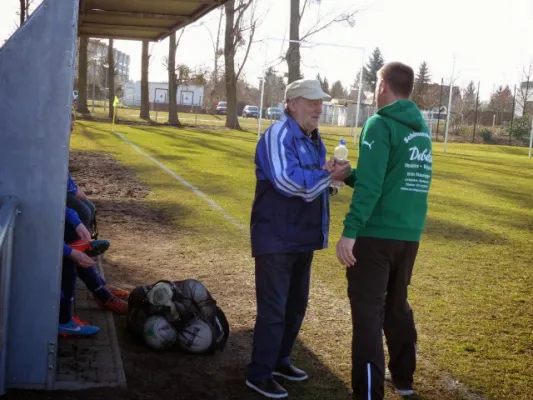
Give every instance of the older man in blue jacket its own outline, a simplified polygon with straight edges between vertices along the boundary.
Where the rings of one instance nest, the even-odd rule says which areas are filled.
[[[302,79],[287,86],[285,118],[269,127],[258,143],[255,159],[257,184],[251,217],[251,237],[252,255],[255,259],[257,314],[252,355],[246,383],[252,389],[269,398],[283,398],[288,396],[287,392],[273,377],[279,376],[292,381],[304,381],[309,376],[291,363],[290,356],[307,308],[310,282],[310,270],[314,251],[327,247],[329,228],[329,189],[333,180],[342,181],[349,165],[345,164],[332,168],[333,163],[326,164],[326,149],[317,130],[324,100],[330,97],[322,91],[319,81]]]

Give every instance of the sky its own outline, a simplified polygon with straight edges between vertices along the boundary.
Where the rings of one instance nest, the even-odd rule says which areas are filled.
[[[454,84],[464,87],[470,81],[481,82],[480,91],[482,100],[488,100],[495,87],[508,84],[512,86],[520,82],[522,68],[533,60],[533,2],[529,0],[408,0],[321,0],[320,5],[314,5],[307,10],[302,21],[301,33],[305,31],[320,18],[349,8],[358,9],[354,26],[337,25],[308,39],[320,44],[302,50],[302,71],[306,77],[326,76],[330,82],[341,80],[345,86],[352,84],[360,68],[362,59],[366,63],[373,48],[379,47],[386,61],[401,61],[417,69],[422,61],[427,61],[432,81],[449,83],[455,56]],[[273,63],[286,49],[288,43],[264,38],[287,39],[289,30],[289,0],[256,0],[256,13],[261,22],[254,39],[243,73],[251,84],[257,85],[265,60]],[[213,47],[208,30],[215,36],[220,15],[218,10],[206,16],[198,23],[186,29],[177,52],[177,62],[194,67],[213,67]],[[18,0],[0,0],[0,44],[16,29]],[[151,45],[150,81],[167,81],[167,74],[161,62],[168,51],[168,39]],[[132,80],[140,80],[141,43],[131,41],[115,41],[115,47],[131,56],[130,76]],[[282,62],[274,68],[280,72],[286,72],[286,64]],[[243,50],[236,57],[239,65]]]

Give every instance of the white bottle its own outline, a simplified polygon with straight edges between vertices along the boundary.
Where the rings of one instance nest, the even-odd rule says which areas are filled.
[[[336,158],[340,160],[346,160],[348,157],[348,148],[347,150],[345,139],[341,139],[340,141],[340,145],[335,148],[334,154],[335,158]]]
[[[344,138],[340,140],[340,144],[335,148],[334,153],[334,157],[339,160],[347,160],[348,156],[348,149],[347,149],[345,140]],[[331,185],[333,188],[338,190],[344,183],[345,182],[339,181],[333,181]]]

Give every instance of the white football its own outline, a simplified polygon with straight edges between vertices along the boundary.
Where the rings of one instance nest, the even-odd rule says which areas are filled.
[[[178,336],[180,345],[184,349],[193,353],[203,353],[209,349],[213,341],[213,333],[211,327],[204,321],[195,317],[181,329]]]
[[[199,281],[192,279],[188,279],[184,281],[184,282],[188,290],[187,290],[191,300],[199,304],[208,299],[209,298],[209,294],[205,285]]]
[[[143,337],[147,346],[157,350],[163,350],[172,347],[177,341],[178,334],[174,327],[167,321],[165,317],[158,315],[153,315],[146,320],[143,331]]]

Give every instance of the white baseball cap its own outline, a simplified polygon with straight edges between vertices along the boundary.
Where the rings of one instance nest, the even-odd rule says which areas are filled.
[[[293,82],[286,87],[285,96],[286,100],[294,99],[300,97],[311,100],[328,100],[332,97],[326,93],[322,90],[320,82],[318,80],[308,79],[302,79]]]

